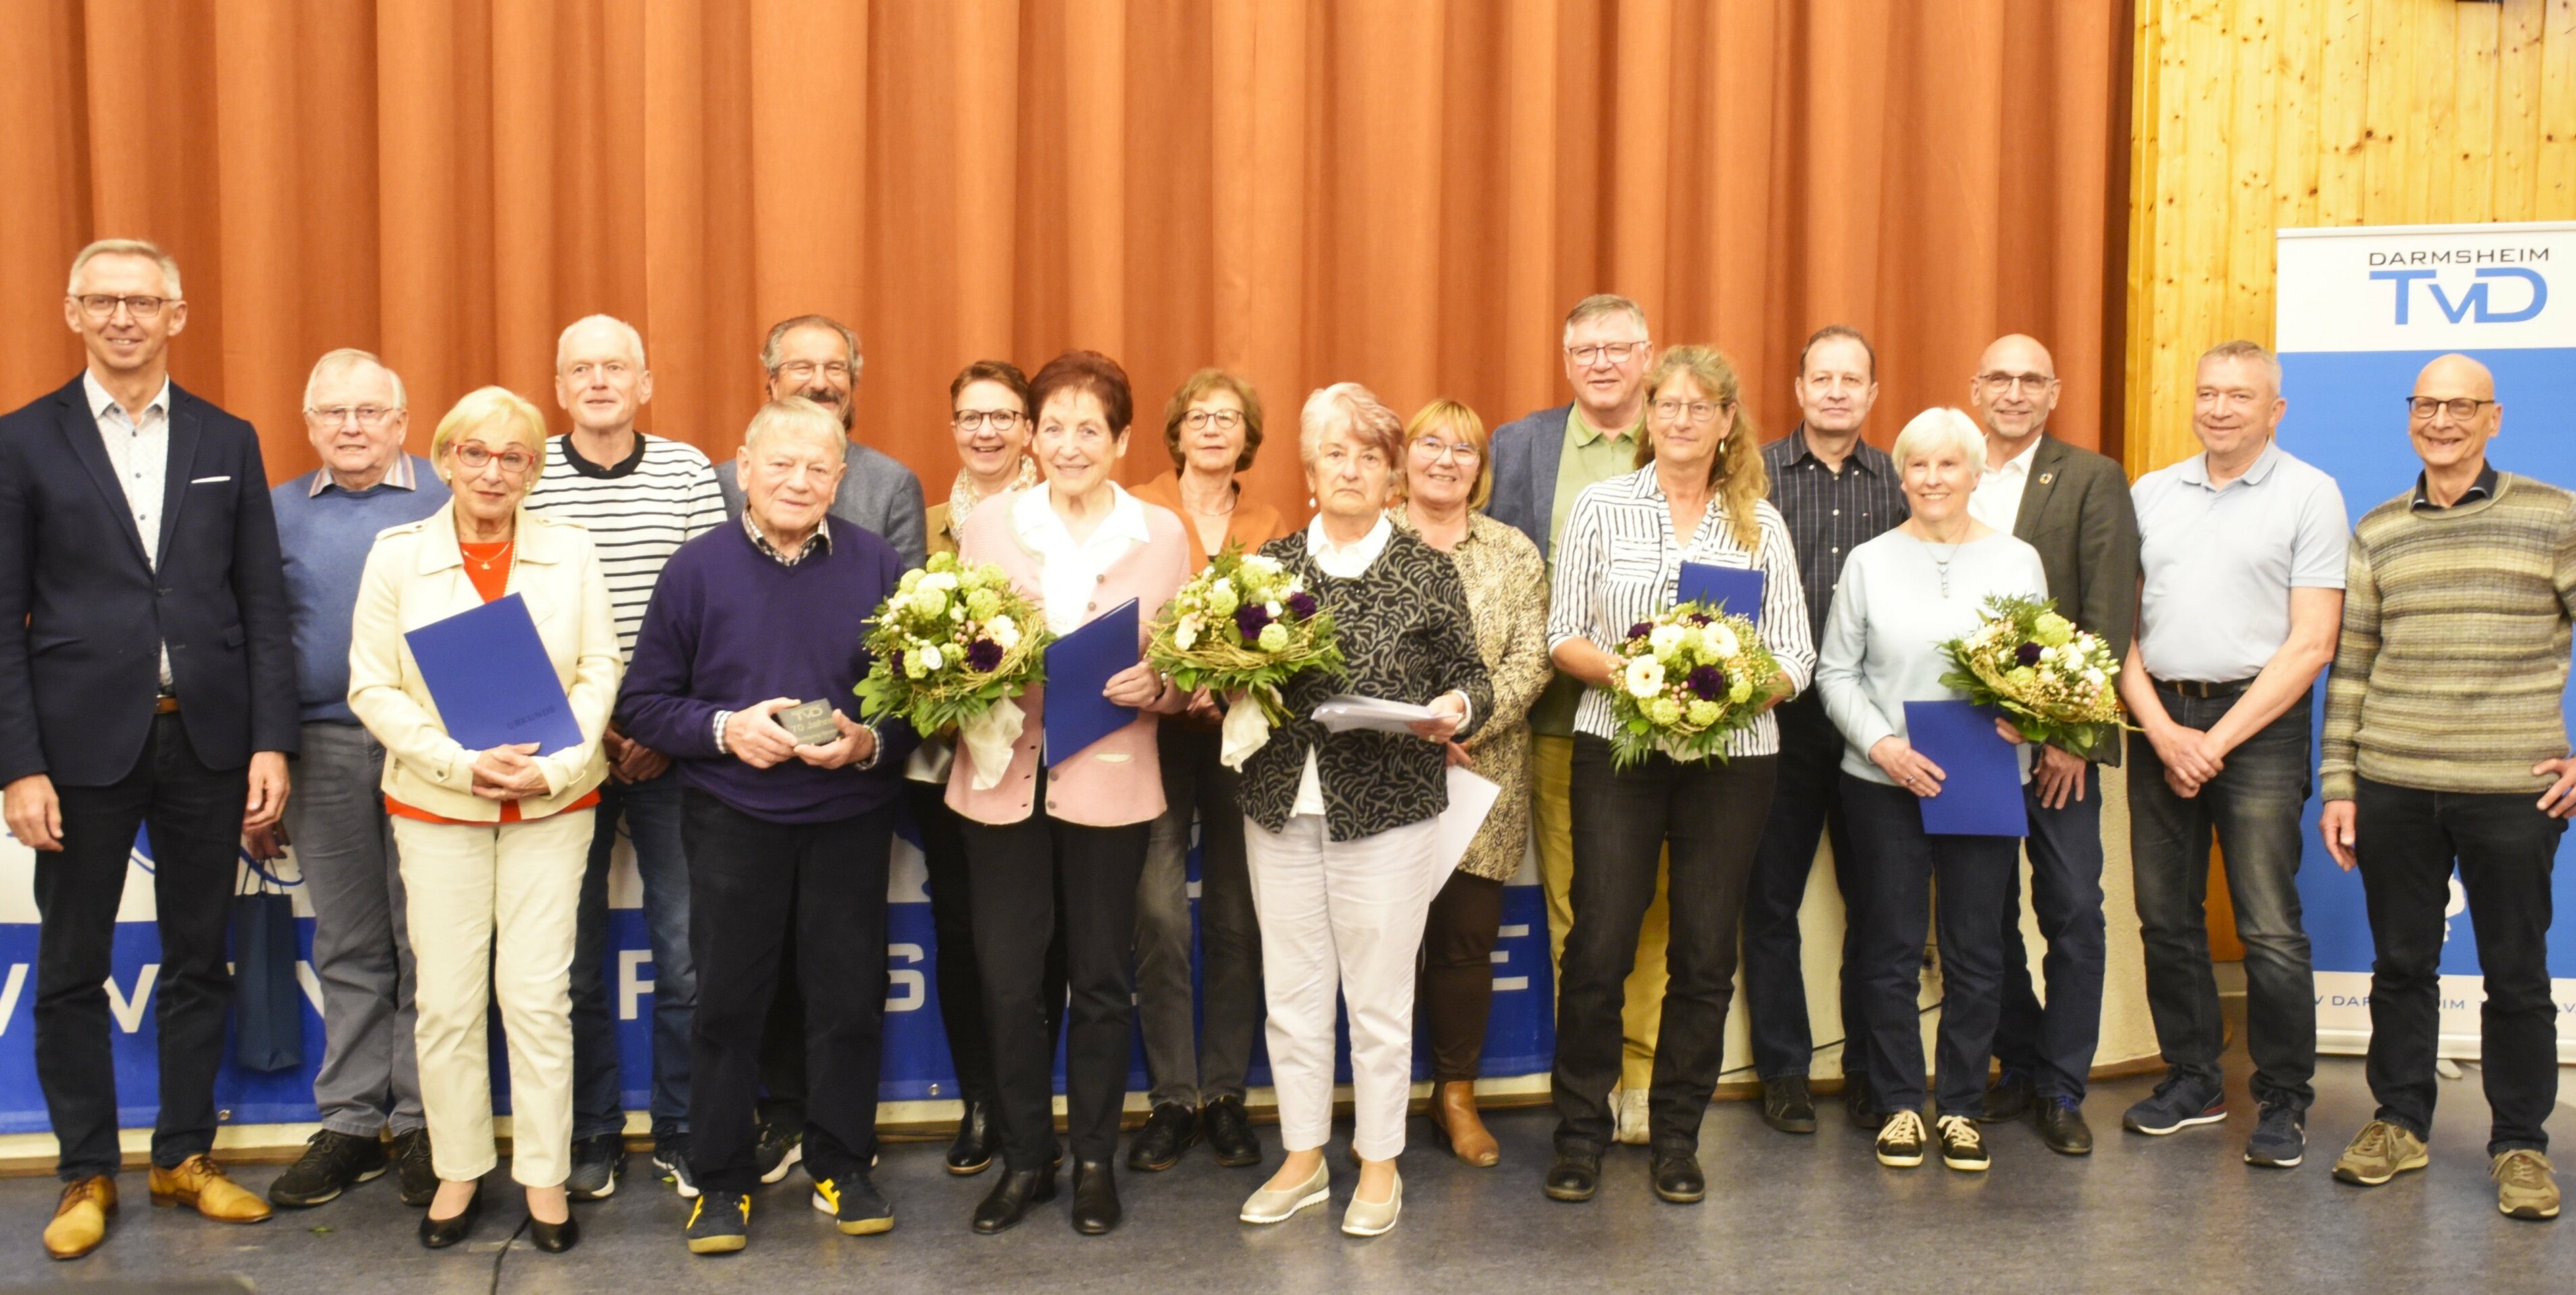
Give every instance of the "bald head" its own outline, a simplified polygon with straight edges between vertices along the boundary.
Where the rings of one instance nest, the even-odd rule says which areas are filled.
[[[2465,398],[2492,401],[2494,397],[2494,381],[2490,370],[2482,363],[2466,355],[2451,353],[2433,359],[2420,369],[2412,395],[2437,399]]]
[[[1976,375],[1971,382],[1970,403],[1989,438],[1989,463],[2001,464],[2015,457],[2044,430],[2061,391],[2049,350],[2033,337],[2013,333],[1995,340],[1982,353]]]
[[[2461,497],[2485,468],[2487,443],[2499,432],[2503,407],[2496,402],[2493,376],[2483,364],[2465,355],[2447,354],[2430,361],[2419,373],[2409,400],[2407,425],[2410,442],[2424,464],[2426,493],[2437,503],[2447,507]]]

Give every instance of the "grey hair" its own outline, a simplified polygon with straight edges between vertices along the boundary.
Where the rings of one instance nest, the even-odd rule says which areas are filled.
[[[1570,340],[1572,330],[1579,324],[1616,314],[1626,314],[1634,320],[1640,333],[1651,339],[1651,334],[1645,310],[1634,300],[1615,294],[1602,293],[1588,296],[1577,303],[1566,316],[1562,337]]]
[[[314,408],[315,391],[325,378],[359,367],[372,367],[384,373],[393,389],[393,408],[400,410],[407,409],[407,393],[400,377],[374,353],[359,348],[339,348],[326,353],[317,360],[310,373],[303,398],[304,409]]]
[[[2264,371],[2269,380],[2272,393],[2276,396],[2280,395],[2283,379],[2282,367],[2276,356],[2262,345],[2249,340],[2237,339],[2220,343],[2210,348],[2201,355],[2196,363],[2195,369],[2217,360],[2233,360],[2251,363]]]
[[[103,239],[91,243],[82,249],[73,260],[67,282],[67,294],[78,293],[81,271],[91,261],[101,256],[136,256],[152,259],[158,264],[164,276],[166,292],[171,299],[183,299],[179,267],[174,257],[152,242],[133,239]]]
[[[744,442],[746,450],[754,452],[773,437],[810,431],[833,447],[836,457],[846,460],[847,448],[846,433],[837,415],[813,401],[799,395],[766,403],[753,417],[746,431]]]
[[[1961,451],[1972,474],[1982,475],[1986,466],[1986,441],[1976,422],[1957,407],[1937,407],[1918,413],[1900,432],[1891,450],[1891,457],[1900,475],[1910,462],[1948,448],[1956,448]]]
[[[1310,470],[1314,467],[1326,436],[1344,423],[1355,437],[1379,449],[1391,469],[1400,465],[1403,440],[1403,420],[1363,384],[1347,381],[1336,383],[1313,392],[1302,407],[1299,419],[1299,448],[1302,464]]]
[[[635,362],[639,368],[646,366],[646,349],[640,333],[630,323],[605,314],[593,314],[574,321],[559,334],[555,366],[559,370],[563,367],[567,345],[574,332],[587,324],[600,323],[608,325],[621,334],[629,346]]]
[[[826,315],[808,314],[781,321],[769,330],[760,354],[760,359],[764,372],[774,376],[780,367],[779,351],[785,335],[800,328],[813,327],[826,328],[837,333],[843,341],[850,357],[851,375],[854,385],[859,378],[864,362],[857,334],[849,327]]]

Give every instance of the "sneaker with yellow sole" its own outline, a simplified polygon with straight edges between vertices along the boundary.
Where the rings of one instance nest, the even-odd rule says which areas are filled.
[[[2491,1166],[2491,1176],[2498,1186],[2498,1210],[2508,1217],[2534,1221],[2553,1220],[2560,1212],[2560,1191],[2554,1179],[2553,1167],[2545,1154],[2535,1149],[2517,1148],[2494,1156]]]
[[[707,1189],[694,1199],[685,1230],[687,1248],[692,1254],[707,1255],[738,1252],[747,1246],[750,1199],[746,1193]]]
[[[2424,1168],[2428,1161],[2425,1141],[2406,1129],[2387,1121],[2374,1119],[2365,1125],[2338,1158],[2331,1173],[2338,1180],[2355,1185],[2374,1186],[2384,1184],[2400,1173]]]

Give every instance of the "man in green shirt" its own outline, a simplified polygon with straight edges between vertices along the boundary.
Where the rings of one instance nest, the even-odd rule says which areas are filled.
[[[1644,381],[1652,353],[1646,316],[1634,300],[1598,293],[1577,303],[1564,322],[1563,360],[1573,399],[1569,404],[1536,412],[1499,427],[1492,435],[1493,480],[1489,515],[1524,532],[1550,560],[1576,498],[1590,485],[1637,470],[1644,433]],[[1552,956],[1560,956],[1571,917],[1568,893],[1572,869],[1570,790],[1573,720],[1582,685],[1560,673],[1528,713],[1533,736],[1533,826],[1550,923]],[[1623,1025],[1626,1052],[1616,1110],[1619,1142],[1646,1142],[1646,1102],[1665,978],[1666,903],[1660,885],[1645,919],[1636,964],[1628,980]]]

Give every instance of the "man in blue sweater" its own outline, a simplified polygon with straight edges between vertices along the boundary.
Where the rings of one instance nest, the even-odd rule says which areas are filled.
[[[862,640],[866,621],[898,583],[904,562],[883,538],[828,514],[846,464],[839,420],[814,402],[795,397],[767,404],[752,420],[735,466],[748,503],[740,520],[685,542],[665,565],[635,646],[615,715],[623,733],[674,760],[684,788],[682,834],[690,871],[691,946],[700,992],[692,1039],[691,1158],[700,1192],[685,1231],[693,1254],[736,1252],[747,1244],[751,1192],[760,1181],[755,1115],[762,1037],[792,926],[797,978],[806,986],[803,1032],[809,1077],[804,1161],[816,1185],[814,1205],[851,1236],[889,1231],[893,1211],[870,1181],[885,994],[888,866],[903,764],[915,737],[899,720],[864,726],[845,714],[871,661]],[[805,701],[832,702],[833,741],[802,743],[774,716]]]
[[[254,832],[248,845],[260,858],[275,857],[280,839],[291,844],[315,916],[312,961],[321,988],[326,1047],[314,1094],[321,1124],[301,1158],[271,1184],[269,1199],[277,1206],[313,1206],[385,1171],[388,1156],[379,1134],[390,1131],[402,1198],[424,1207],[435,1190],[413,1044],[413,965],[405,923],[405,897],[380,785],[385,752],[347,707],[351,623],[363,568],[377,532],[431,516],[451,497],[427,461],[404,453],[408,411],[400,378],[368,352],[345,348],[321,356],[308,379],[303,417],[322,466],[273,488],[293,636],[302,740],[281,832]]]

